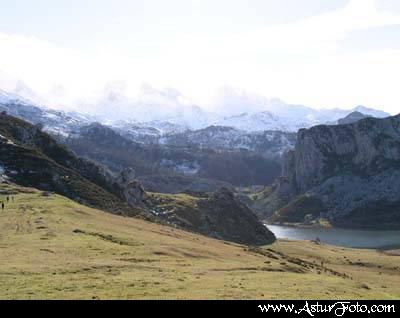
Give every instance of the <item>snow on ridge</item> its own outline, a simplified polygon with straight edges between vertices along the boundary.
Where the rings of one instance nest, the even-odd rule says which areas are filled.
[[[120,130],[125,130],[131,134],[148,135],[154,137],[180,133],[190,130],[199,130],[214,126],[230,127],[244,131],[251,132],[276,131],[295,132],[302,128],[308,128],[321,124],[329,124],[345,117],[352,112],[357,111],[376,117],[386,117],[390,114],[362,106],[357,106],[351,110],[333,109],[321,109],[317,110],[306,106],[288,104],[278,99],[268,99],[264,97],[250,94],[242,90],[226,90],[219,102],[223,109],[230,109],[230,112],[211,112],[191,103],[178,91],[173,89],[159,90],[155,89],[150,86],[144,86],[138,98],[132,99],[117,91],[112,90],[106,91],[102,99],[98,101],[99,105],[98,110],[92,114],[87,114],[77,111],[65,111],[55,110],[44,105],[37,105],[16,94],[6,92],[0,89],[0,104],[17,103],[30,107],[37,107],[42,114],[34,115],[40,118],[47,129],[64,133],[71,127],[89,124],[96,121]]]

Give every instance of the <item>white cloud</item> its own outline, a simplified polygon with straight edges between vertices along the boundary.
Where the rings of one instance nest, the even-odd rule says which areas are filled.
[[[400,51],[392,50],[359,51],[341,48],[341,42],[355,31],[400,24],[400,14],[392,11],[377,10],[375,0],[351,0],[347,7],[291,23],[258,28],[241,34],[215,35],[206,32],[195,35],[182,33],[160,40],[158,48],[144,57],[132,51],[122,51],[117,48],[108,48],[106,44],[100,42],[92,53],[58,47],[38,38],[0,33],[0,70],[16,78],[20,78],[55,103],[65,102],[70,103],[77,98],[92,97],[103,92],[108,82],[123,82],[127,94],[133,94],[143,82],[148,82],[157,87],[175,86],[200,104],[207,104],[216,88],[226,85],[241,87],[269,97],[279,97],[290,102],[324,107],[329,106],[351,107],[356,104],[381,105],[388,111],[396,112],[400,101],[395,85],[400,66]]]

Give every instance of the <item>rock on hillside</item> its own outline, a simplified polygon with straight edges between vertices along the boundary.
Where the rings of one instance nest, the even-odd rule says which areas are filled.
[[[116,181],[118,185],[124,191],[122,191],[124,198],[129,204],[134,205],[140,205],[143,203],[145,195],[145,191],[142,185],[136,178],[136,173],[131,167],[122,171]]]
[[[158,217],[169,223],[175,224],[182,228],[200,233],[208,236],[241,244],[252,245],[264,245],[272,243],[275,239],[275,235],[266,228],[260,221],[254,213],[233,194],[230,190],[223,188],[211,195],[204,194],[187,194],[169,195],[149,194],[147,202],[148,208],[152,210]]]
[[[335,126],[318,126],[305,130],[300,130],[295,150],[287,154],[281,179],[275,186],[275,190],[266,201],[265,208],[266,214],[275,212],[274,221],[301,222],[307,214],[311,211],[314,217],[323,217],[328,219],[334,224],[350,227],[369,227],[373,228],[384,227],[400,228],[400,115],[383,119],[367,118],[352,124]],[[299,209],[304,212],[299,214]]]
[[[208,200],[204,200],[199,203],[200,209],[205,211],[204,217],[206,221],[202,230],[210,236],[249,245],[262,245],[269,244],[275,241],[275,236],[265,225],[261,223],[257,217],[247,206],[234,196],[232,192],[224,188],[211,196]]]

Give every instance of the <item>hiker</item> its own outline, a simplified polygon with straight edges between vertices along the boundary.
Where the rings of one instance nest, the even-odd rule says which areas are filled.
[[[1,205],[2,211],[4,211],[5,205],[3,201],[2,200]]]
[[[9,201],[9,197],[8,195],[6,199],[7,201],[8,203]]]

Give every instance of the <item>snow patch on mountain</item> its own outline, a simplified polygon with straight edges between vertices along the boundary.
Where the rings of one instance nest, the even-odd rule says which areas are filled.
[[[33,104],[33,102],[32,102],[27,99],[23,98],[23,97],[13,93],[7,92],[1,89],[0,90],[0,104],[11,103],[11,102],[25,104],[25,105],[29,104]]]
[[[44,129],[54,134],[66,136],[79,130],[80,126],[89,124],[96,121],[112,127],[123,135],[135,141],[154,142],[165,142],[164,136],[203,129],[213,126],[219,126],[230,127],[247,132],[279,131],[288,132],[296,132],[302,128],[308,128],[321,124],[335,124],[340,119],[356,111],[371,116],[380,118],[390,116],[387,113],[362,106],[358,106],[351,110],[335,109],[314,109],[306,106],[289,104],[279,99],[270,99],[240,90],[225,88],[213,102],[211,109],[215,109],[215,113],[208,111],[194,104],[179,91],[170,88],[158,90],[148,85],[144,85],[135,97],[130,97],[125,94],[124,89],[115,84],[105,89],[100,98],[80,107],[87,110],[86,106],[93,110],[92,115],[75,112],[58,111],[30,101],[16,94],[0,90],[0,108],[7,111],[11,114],[29,121],[35,124],[40,123],[44,124]],[[21,82],[15,90],[34,97],[33,92]],[[242,148],[247,148],[245,143]]]
[[[179,173],[181,173],[185,175],[195,175],[199,172],[200,168],[199,162],[195,161],[188,161],[186,160],[181,162],[177,162],[173,160],[165,159],[161,159],[161,164],[163,167],[172,169]]]

